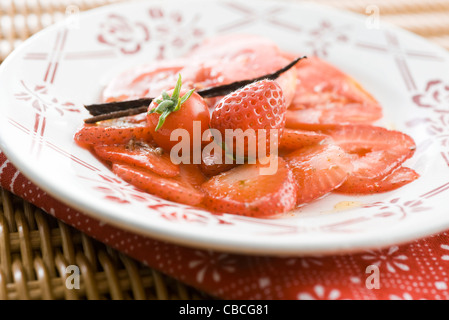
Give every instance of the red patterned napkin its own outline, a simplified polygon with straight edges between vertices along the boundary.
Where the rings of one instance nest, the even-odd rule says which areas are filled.
[[[74,210],[52,198],[22,175],[0,151],[0,185],[57,218],[102,242],[172,277],[217,297],[225,299],[405,299],[449,299],[449,231],[407,245],[395,246],[382,250],[370,250],[354,255],[313,256],[302,258],[289,257],[285,258],[229,254],[188,248],[143,237],[108,225]]]

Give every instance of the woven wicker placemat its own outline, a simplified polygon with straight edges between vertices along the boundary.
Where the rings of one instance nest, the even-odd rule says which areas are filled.
[[[0,188],[0,299],[123,299],[204,299],[210,297],[170,278],[106,246],[52,217],[41,210]],[[81,276],[78,290],[71,290],[65,285],[70,273],[66,273],[68,265],[75,265],[79,267]]]
[[[211,297],[162,274],[100,243],[59,221],[30,204],[0,188],[0,299],[203,299]],[[449,0],[435,0],[429,1],[415,0],[315,0],[311,2],[325,4],[365,14],[376,5],[379,10],[381,19],[417,33],[442,46],[449,49]],[[64,18],[68,7],[75,6],[82,11],[107,4],[126,1],[122,0],[0,0],[0,62],[16,47],[31,35],[45,27]],[[68,290],[65,284],[67,276],[66,267],[74,263],[79,266],[82,273],[79,290]]]

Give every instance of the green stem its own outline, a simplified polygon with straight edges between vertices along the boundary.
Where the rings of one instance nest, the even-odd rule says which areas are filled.
[[[163,91],[161,95],[162,96],[162,100],[159,99],[155,101],[158,105],[147,113],[151,114],[154,113],[160,114],[159,120],[157,125],[155,131],[159,130],[163,125],[167,117],[173,112],[178,111],[181,107],[190,97],[193,93],[195,89],[191,89],[185,94],[181,97],[179,97],[181,90],[182,82],[180,73],[175,87],[171,96],[167,92]]]

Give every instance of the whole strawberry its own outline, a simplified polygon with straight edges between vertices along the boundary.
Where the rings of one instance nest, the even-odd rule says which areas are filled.
[[[222,98],[213,111],[210,124],[212,129],[216,129],[221,133],[222,143],[226,147],[226,151],[233,151],[234,155],[243,155],[246,159],[251,158],[255,159],[260,158],[259,155],[269,154],[272,147],[278,144],[278,140],[282,135],[285,125],[287,108],[284,96],[281,88],[275,81],[267,80],[263,80],[248,85]],[[229,141],[232,141],[232,150],[230,145]],[[234,136],[230,138],[230,133]]]

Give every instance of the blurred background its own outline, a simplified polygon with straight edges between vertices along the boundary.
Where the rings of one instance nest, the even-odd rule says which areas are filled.
[[[449,0],[303,0],[310,2],[323,4],[367,15],[378,14],[382,21],[389,22],[416,33],[449,50]],[[63,19],[72,14],[108,4],[128,1],[130,0],[0,0],[0,62],[4,59],[13,49],[30,36],[45,27]],[[302,0],[281,0],[293,2]]]

